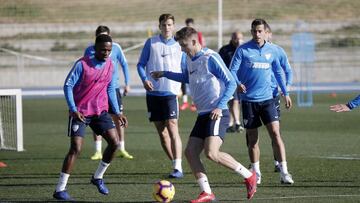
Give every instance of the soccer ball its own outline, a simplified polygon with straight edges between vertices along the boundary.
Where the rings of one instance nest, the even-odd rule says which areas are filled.
[[[159,180],[161,181],[157,181],[153,186],[153,197],[157,202],[161,202],[165,203],[170,202],[173,198],[175,194],[175,189],[174,185],[170,182],[166,180]]]

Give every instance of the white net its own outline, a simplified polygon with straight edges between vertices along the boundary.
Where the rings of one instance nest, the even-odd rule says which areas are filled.
[[[21,90],[17,89],[9,89],[5,90],[0,90],[0,150],[12,150],[23,151],[23,139],[22,124],[23,126],[22,119],[22,107]]]

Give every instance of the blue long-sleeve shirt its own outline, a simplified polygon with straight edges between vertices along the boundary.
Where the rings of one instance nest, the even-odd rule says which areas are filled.
[[[358,95],[358,96],[349,102],[348,102],[347,106],[351,109],[357,108],[360,104],[360,95]]]
[[[271,99],[273,98],[273,91],[271,87],[272,83],[271,78],[273,73],[283,93],[287,96],[288,94],[285,83],[282,76],[283,72],[278,59],[277,50],[270,44],[266,42],[262,47],[259,47],[257,43],[253,40],[251,40],[237,48],[230,65],[230,69],[238,85],[243,84],[246,88],[246,92],[241,94],[241,99],[245,101],[255,102],[259,102]]]
[[[125,56],[120,45],[117,43],[113,42],[112,45],[112,50],[110,54],[110,56],[113,62],[114,62],[114,66],[116,79],[116,86],[114,87],[118,88],[121,86],[120,85],[119,78],[120,80],[119,73],[119,64],[121,65],[123,74],[124,75],[125,85],[129,85],[130,83],[129,69],[127,61]],[[90,45],[86,50],[85,49],[84,56],[90,56],[95,54],[95,52],[94,45]]]
[[[278,45],[272,43],[272,45],[276,48],[278,52],[279,62],[283,70],[285,75],[285,79],[286,85],[287,87],[292,85],[293,77],[292,69],[290,63],[289,63],[287,55],[283,48]],[[278,84],[274,75],[273,73],[272,77],[272,81],[273,95],[274,97],[278,96],[279,93],[278,88]]]
[[[235,80],[221,58],[219,54],[207,48],[204,48],[193,57],[191,59],[187,57],[187,60],[195,61],[206,54],[210,55],[206,64],[199,63],[205,67],[198,67],[202,69],[208,68],[209,73],[216,77],[219,82],[220,82],[218,86],[217,83],[205,83],[205,87],[200,75],[191,75],[199,70],[195,69],[189,72],[187,65],[184,68],[184,73],[177,73],[166,71],[164,72],[164,76],[168,78],[179,82],[190,83],[190,88],[197,88],[195,86],[202,89],[198,89],[199,92],[211,95],[211,93],[216,91],[220,91],[218,102],[215,106],[217,108],[224,109],[228,108],[227,104],[229,100],[232,96],[236,88],[236,84]],[[203,104],[211,106],[211,101],[198,102],[200,103],[195,103],[199,109],[203,108],[198,104]],[[205,76],[205,80],[211,80],[211,76],[206,76],[206,73],[204,73]],[[209,112],[200,112],[199,115],[204,114]],[[192,95],[193,98],[197,97],[197,95]],[[193,79],[189,80],[189,77],[193,77]],[[202,97],[205,99],[210,99],[207,97]],[[192,83],[190,81],[197,81]],[[223,83],[224,87],[221,87]],[[210,91],[210,93],[206,93]]]
[[[80,58],[78,61],[77,60],[69,73],[66,78],[63,89],[64,91],[65,98],[70,111],[72,112],[76,112],[77,108],[74,100],[73,91],[74,87],[81,83],[82,76],[83,70],[83,66]],[[116,86],[116,81],[117,79],[115,74],[115,70],[113,70],[112,79],[109,85],[107,90],[109,99],[109,102],[111,107],[116,114],[120,114],[120,111],[117,99],[115,90]],[[105,65],[105,61],[101,61],[97,60],[93,55],[90,58],[92,63],[96,69],[101,69]]]

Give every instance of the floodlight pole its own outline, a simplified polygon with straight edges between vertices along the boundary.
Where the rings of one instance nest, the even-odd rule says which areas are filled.
[[[223,32],[222,23],[222,0],[218,0],[218,51],[222,46],[222,37],[223,33],[221,32]]]

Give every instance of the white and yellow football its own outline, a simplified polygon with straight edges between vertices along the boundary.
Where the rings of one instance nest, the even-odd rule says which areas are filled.
[[[171,201],[174,197],[175,193],[175,189],[174,185],[170,182],[166,180],[159,180],[161,181],[157,181],[153,186],[153,198],[158,202],[166,203]]]

